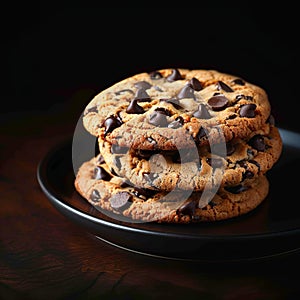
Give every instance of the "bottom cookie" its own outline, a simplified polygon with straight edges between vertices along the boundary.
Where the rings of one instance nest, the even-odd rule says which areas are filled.
[[[245,184],[223,187],[216,192],[208,190],[201,192],[196,192],[180,190],[174,190],[170,192],[156,191],[146,189],[136,188],[122,178],[111,173],[100,153],[98,156],[82,164],[77,173],[74,184],[76,189],[80,195],[101,212],[110,216],[118,220],[133,222],[183,223],[202,222],[206,222],[224,220],[243,215],[255,209],[266,197],[269,191],[269,183],[265,175],[261,175],[250,181]]]

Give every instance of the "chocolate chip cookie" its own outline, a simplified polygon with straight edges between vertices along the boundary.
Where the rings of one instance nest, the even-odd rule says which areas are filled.
[[[85,109],[83,116],[83,122],[86,129],[92,134],[112,144],[116,144],[122,147],[128,147],[145,150],[174,150],[182,148],[187,148],[220,142],[220,137],[227,141],[237,138],[246,138],[254,132],[260,130],[266,126],[270,117],[271,109],[267,94],[262,88],[236,76],[219,72],[215,70],[190,70],[178,68],[174,69],[164,69],[145,73],[141,73],[125,79],[102,91],[92,99]]]
[[[253,210],[266,198],[269,188],[269,184],[267,178],[263,175],[258,176],[254,179],[244,183],[232,186],[228,186],[220,188],[217,193],[191,192],[187,193],[183,191],[178,190],[168,193],[164,191],[155,191],[143,188],[139,188],[132,186],[122,178],[113,174],[100,153],[98,156],[82,164],[76,176],[75,183],[76,189],[84,199],[104,213],[109,213],[119,220],[123,220],[135,222],[185,223],[223,220],[243,215]]]
[[[271,124],[267,133],[259,131],[254,132],[248,137],[244,139],[236,138],[228,142],[222,146],[226,147],[224,155],[218,153],[219,149],[218,145],[214,145],[213,154],[210,145],[199,147],[195,150],[191,148],[171,151],[153,151],[121,147],[103,140],[99,138],[99,145],[100,151],[111,170],[119,176],[124,177],[135,186],[149,189],[170,191],[176,188],[188,190],[201,191],[205,188],[212,188],[217,185],[225,186],[228,185],[236,185],[251,179],[270,170],[279,158],[282,150],[282,141],[278,129]]]

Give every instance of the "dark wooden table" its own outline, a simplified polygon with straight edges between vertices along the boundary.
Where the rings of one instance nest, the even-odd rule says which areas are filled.
[[[109,245],[97,239],[72,222],[55,209],[41,190],[36,177],[38,163],[52,147],[73,133],[76,120],[79,116],[77,108],[68,104],[50,113],[33,111],[29,112],[1,115],[0,169],[1,173],[0,180],[1,201],[0,210],[0,299],[165,299],[252,299],[297,299],[300,295],[300,253],[259,262],[233,264],[208,264],[159,259],[132,253]]]

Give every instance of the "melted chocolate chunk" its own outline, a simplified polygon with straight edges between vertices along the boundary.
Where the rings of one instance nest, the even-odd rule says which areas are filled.
[[[167,117],[165,111],[156,109],[150,116],[149,123],[158,127],[167,127],[168,125]]]
[[[253,97],[249,95],[246,95],[240,94],[238,95],[234,98],[238,101],[242,99],[249,100],[253,100]]]
[[[197,78],[193,77],[192,80],[191,78],[187,84],[189,86],[195,90],[195,91],[199,91],[203,89],[203,87],[199,80]]]
[[[226,92],[233,92],[235,91],[222,81],[218,81],[217,86],[217,88],[218,90],[222,90]]]
[[[266,145],[264,141],[264,137],[262,135],[258,134],[254,136],[248,141],[248,143],[249,145],[258,151],[265,151],[266,149]]]
[[[188,85],[185,85],[179,92],[177,96],[178,99],[188,98],[192,98],[195,99],[194,91],[195,90]]]
[[[219,111],[225,109],[229,101],[224,95],[218,95],[211,97],[208,101],[208,103],[214,111]]]
[[[136,89],[141,89],[146,90],[151,88],[152,86],[149,82],[145,81],[140,81],[135,83],[134,82],[134,87],[138,88]]]
[[[100,166],[98,166],[94,168],[93,179],[100,180],[108,181],[110,180],[112,176],[103,168]]]
[[[190,201],[185,203],[180,207],[178,208],[177,213],[177,214],[182,215],[189,215],[191,218],[194,215],[197,207],[197,202],[195,201]]]
[[[246,104],[241,106],[240,108],[239,115],[242,117],[250,118],[254,118],[256,114],[255,112],[256,106],[256,105],[252,103],[250,104]]]
[[[137,103],[138,99],[133,99],[128,106],[126,110],[126,113],[131,114],[142,114],[146,111]]]
[[[134,92],[130,89],[125,89],[115,92],[115,95],[120,95],[125,93],[128,92],[132,94],[134,94]]]
[[[211,117],[211,116],[208,110],[204,104],[199,104],[198,109],[197,111],[193,113],[193,116],[200,119],[210,119]]]
[[[108,117],[104,122],[105,131],[104,134],[106,135],[110,132],[111,132],[116,128],[122,125],[122,122],[116,117],[112,115],[113,116]]]
[[[183,79],[183,78],[178,69],[172,69],[172,73],[167,77],[167,81],[171,82]]]
[[[175,119],[175,120],[168,124],[168,127],[171,128],[176,129],[183,126],[184,122],[184,119],[180,116]]]
[[[94,189],[91,194],[90,196],[90,200],[97,203],[98,202],[99,202],[101,198],[100,194],[98,190]]]
[[[147,92],[145,91],[147,90],[142,89],[138,89],[136,92],[134,99],[135,100],[141,102],[147,102],[151,101],[151,99]]]
[[[235,79],[234,78],[233,83],[240,85],[245,85],[245,81],[239,78]]]
[[[162,78],[163,77],[161,73],[158,71],[154,71],[150,73],[149,74],[150,78],[153,80],[157,80]]]
[[[112,144],[111,149],[111,153],[114,154],[126,154],[128,151],[128,147],[124,147],[120,146],[117,144]]]
[[[234,186],[230,186],[224,187],[225,190],[233,194],[238,194],[249,189],[250,188],[241,184],[238,185]]]
[[[132,201],[132,195],[127,192],[118,192],[111,197],[109,201],[112,208],[118,210],[123,210],[127,208],[131,205]]]

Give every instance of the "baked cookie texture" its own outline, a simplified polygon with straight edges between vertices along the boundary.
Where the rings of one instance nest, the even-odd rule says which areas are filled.
[[[261,88],[237,77],[212,70],[165,69],[153,72],[138,74],[120,82],[99,93],[87,106],[84,113],[83,121],[86,128],[92,135],[99,136],[110,143],[137,149],[152,150],[158,149],[165,150],[175,150],[179,148],[183,148],[198,146],[205,144],[218,142],[220,138],[220,131],[226,141],[237,137],[242,138],[248,137],[254,131],[263,130],[271,113],[271,108],[266,92]]]
[[[90,134],[98,138],[99,154],[82,165],[76,175],[75,188],[84,199],[103,212],[109,212],[110,216],[136,222],[184,223],[225,220],[245,214],[255,209],[267,196],[269,189],[267,174],[280,158],[283,146],[279,131],[274,122],[268,97],[264,89],[239,77],[214,70],[191,70],[179,68],[167,68],[138,74],[125,79],[102,91],[92,99],[86,107],[83,114],[83,125]]]
[[[75,180],[75,187],[80,194],[96,208],[102,212],[112,212],[116,214],[118,220],[132,220],[136,222],[182,223],[213,221],[222,220],[242,215],[252,210],[260,204],[268,194],[269,188],[269,183],[265,175],[258,176],[254,179],[238,185],[220,188],[216,194],[205,194],[201,192],[192,192],[188,193],[182,190],[175,190],[171,192],[161,191],[155,191],[143,188],[138,188],[129,184],[123,179],[112,174],[100,154],[98,156],[85,163],[80,167]]]
[[[99,139],[99,147],[105,161],[118,176],[123,177],[136,186],[156,190],[161,190],[170,191],[176,188],[187,190],[201,191],[205,188],[212,188],[218,184],[222,186],[231,185],[237,185],[245,181],[250,180],[258,175],[265,174],[274,164],[278,159],[282,150],[282,143],[278,129],[271,125],[269,133],[264,135],[254,131],[249,137],[244,139],[236,138],[225,144],[225,151],[224,155],[218,153],[216,148],[213,154],[209,145],[196,148],[192,151],[189,149],[181,149],[181,151],[155,151],[137,150],[132,148],[120,147]]]

